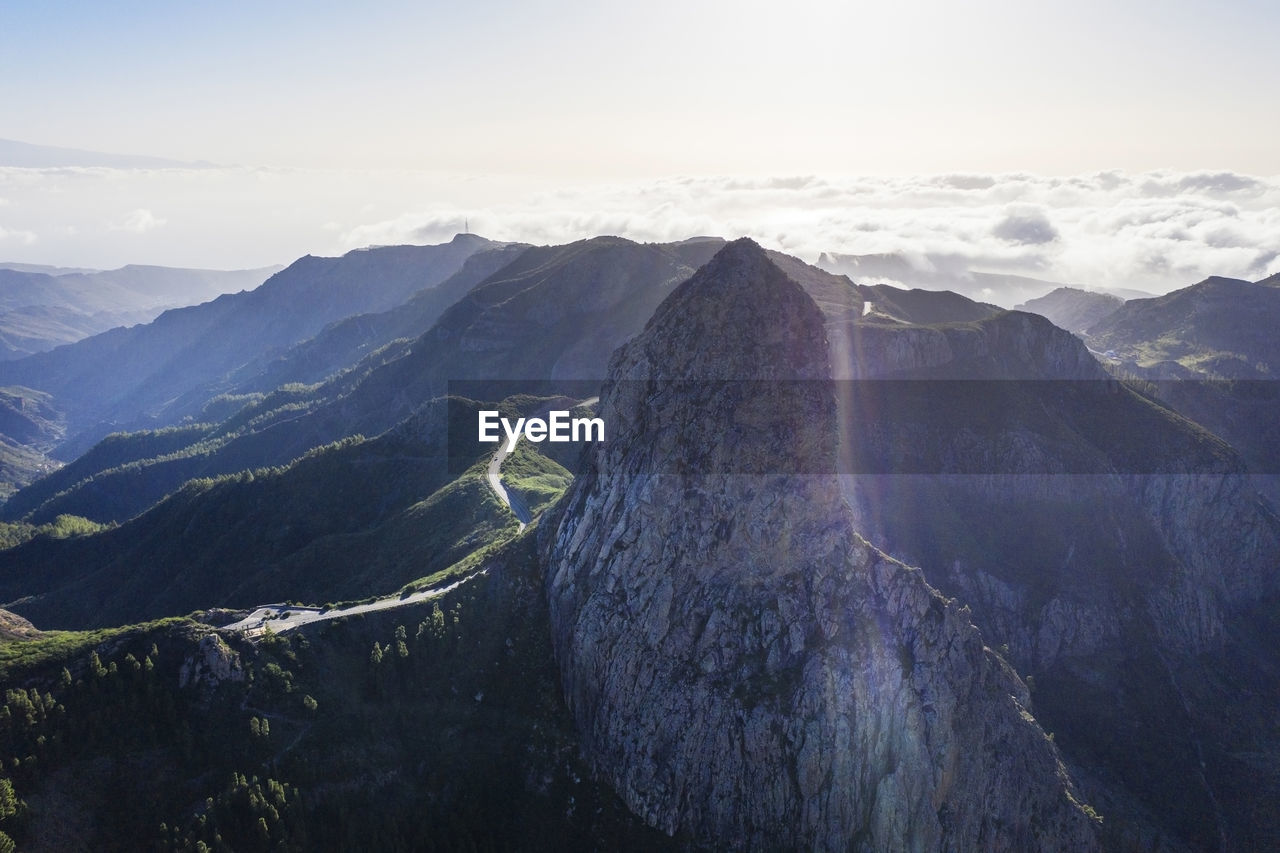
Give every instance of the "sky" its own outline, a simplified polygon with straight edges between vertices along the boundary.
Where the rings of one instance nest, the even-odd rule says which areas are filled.
[[[554,0],[382,3],[363,8],[347,3],[0,2],[0,139],[219,164],[205,170],[0,169],[0,259],[94,267],[136,262],[229,267],[285,262],[300,254],[340,252],[355,239],[414,233],[445,218],[474,218],[508,238],[583,236],[571,224],[642,223],[625,236],[670,232],[676,223],[789,235],[787,245],[813,252],[934,251],[932,244],[835,233],[838,222],[860,219],[859,205],[829,206],[816,222],[812,194],[743,195],[728,189],[744,182],[811,181],[841,188],[865,179],[919,185],[944,176],[1014,177],[1010,201],[1060,222],[1055,276],[1098,275],[1067,242],[1084,239],[1086,211],[1027,193],[1031,177],[1063,180],[1113,174],[1129,187],[1194,175],[1234,175],[1253,188],[1226,199],[1218,189],[1191,205],[1235,205],[1239,235],[1264,230],[1280,167],[1280,65],[1272,60],[1280,3],[1187,0],[1050,3],[1002,0],[897,2],[669,2],[576,4]],[[916,232],[957,212],[956,201],[908,194],[920,206]],[[1017,216],[985,193],[959,204],[981,218]],[[1126,281],[1162,267],[1157,261],[1105,275]],[[722,197],[691,197],[671,189],[683,180]],[[1188,264],[1174,256],[1164,266],[1171,287]],[[902,213],[866,224],[903,226]],[[1263,242],[1246,247],[1263,254],[1279,247]],[[1221,272],[1241,274],[1256,258]],[[1124,203],[1146,203],[1138,189]],[[1118,250],[1098,246],[1097,261]]]

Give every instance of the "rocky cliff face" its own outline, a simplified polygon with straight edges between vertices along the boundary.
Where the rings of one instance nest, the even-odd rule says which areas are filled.
[[[948,379],[1029,380],[1035,379],[1102,380],[1108,376],[1077,339],[1038,315],[1016,312],[1001,312],[976,321],[925,325],[878,322],[877,316],[834,319],[827,324],[836,379],[944,378]]]
[[[974,322],[927,326],[888,324],[861,318],[827,320],[835,376],[899,382],[859,384],[840,412],[843,451],[853,459],[891,460],[897,471],[880,477],[843,465],[845,490],[861,533],[891,554],[923,567],[933,583],[973,605],[993,642],[1009,645],[1019,666],[1040,671],[1065,654],[1089,654],[1120,639],[1122,624],[1139,621],[1170,650],[1193,655],[1219,646],[1229,612],[1276,591],[1275,567],[1280,563],[1280,525],[1255,492],[1241,457],[1224,442],[1108,376],[1079,340],[1035,314],[1005,312]],[[881,383],[893,392],[872,393]]]
[[[1105,812],[1112,846],[1250,849],[1277,783],[1264,762],[1239,761],[1240,743],[1270,723],[1222,721],[1222,708],[1241,704],[1242,693],[1275,695],[1275,655],[1257,651],[1275,643],[1257,612],[1274,606],[1280,562],[1280,526],[1235,449],[1146,396],[1151,391],[1112,381],[1075,338],[1038,317],[1013,311],[971,321],[931,325],[887,322],[872,312],[865,316],[827,316],[834,374],[872,382],[850,384],[858,393],[840,398],[841,449],[852,461],[891,459],[898,471],[871,475],[854,465],[842,480],[858,531],[887,553],[922,568],[931,585],[973,607],[973,620],[1024,676],[1034,676],[1036,716],[1053,730],[1068,762],[1089,767],[1088,798]],[[1227,438],[1266,436],[1260,418],[1235,418],[1240,409],[1224,406],[1221,421],[1237,423]],[[1275,396],[1246,388],[1265,407]],[[1273,747],[1254,743],[1255,755],[1274,755]],[[1241,642],[1262,632],[1269,640]]]
[[[589,758],[635,812],[666,832],[724,848],[1082,850],[1097,846],[1097,826],[1081,805],[1053,744],[1028,711],[1029,696],[1018,676],[985,646],[966,609],[936,593],[919,572],[883,555],[858,535],[835,470],[839,416],[824,314],[812,296],[748,240],[731,244],[664,302],[642,333],[615,355],[600,408],[611,433],[541,534],[555,647],[566,694]],[[766,385],[718,380],[773,380]]]
[[[244,681],[245,673],[239,654],[230,648],[218,634],[209,633],[200,640],[197,650],[186,657],[179,671],[179,687],[198,686],[208,693],[224,681]]]

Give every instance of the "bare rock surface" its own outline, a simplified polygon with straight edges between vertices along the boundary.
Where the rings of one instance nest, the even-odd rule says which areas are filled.
[[[554,642],[565,691],[590,760],[635,812],[663,831],[719,847],[902,850],[1089,850],[1098,844],[1098,827],[1080,801],[1053,744],[1028,711],[1029,695],[1015,672],[986,647],[966,608],[941,596],[915,571],[879,552],[860,537],[832,466],[839,432],[824,314],[810,294],[749,241],[736,241],[672,294],[638,337],[615,354],[600,409],[612,432],[541,533]],[[715,380],[786,380],[766,385]]]

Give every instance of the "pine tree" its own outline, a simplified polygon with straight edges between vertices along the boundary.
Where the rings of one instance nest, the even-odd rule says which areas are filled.
[[[11,781],[6,778],[0,778],[0,820],[6,819],[17,814],[21,805],[17,797]]]

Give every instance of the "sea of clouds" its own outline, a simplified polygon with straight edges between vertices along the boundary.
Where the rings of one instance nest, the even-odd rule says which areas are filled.
[[[920,272],[999,272],[1096,287],[1134,289],[1157,293],[1194,283],[1212,274],[1257,280],[1280,270],[1280,176],[1260,177],[1227,172],[1104,172],[1060,178],[1026,174],[954,174],[894,177],[688,177],[609,183],[388,171],[324,171],[218,167],[186,169],[0,168],[0,260],[100,268],[138,263],[229,268],[285,263],[302,254],[333,254],[368,245],[439,242],[464,229],[495,239],[555,244],[607,233],[644,241],[673,241],[697,235],[746,236],[813,262],[824,253],[847,255],[897,254]]]

